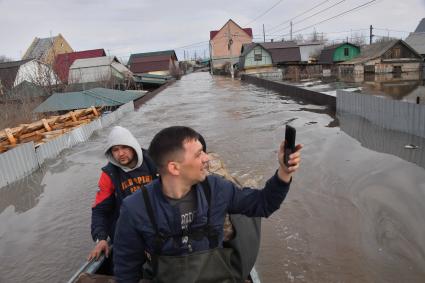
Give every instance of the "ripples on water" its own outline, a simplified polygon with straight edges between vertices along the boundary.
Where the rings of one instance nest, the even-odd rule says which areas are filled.
[[[298,103],[287,97],[236,80],[199,73],[187,76],[162,92],[138,111],[130,114],[117,123],[130,129],[144,147],[148,147],[151,138],[159,129],[172,125],[188,125],[201,132],[206,138],[209,150],[219,153],[228,168],[236,177],[261,184],[273,173],[277,165],[276,157],[278,145],[284,137],[284,124],[289,123],[297,128],[297,140],[304,144],[302,167],[294,178],[290,193],[282,208],[263,223],[262,247],[257,266],[262,282],[422,282],[425,277],[424,268],[425,229],[423,224],[425,176],[421,163],[388,150],[390,138],[374,147],[357,136],[369,126],[358,127],[359,122],[347,117],[332,118],[324,107]],[[79,267],[93,243],[90,238],[90,208],[95,195],[100,168],[105,162],[101,151],[110,128],[98,131],[88,142],[64,151],[57,159],[49,161],[44,168],[26,180],[0,190],[0,282],[64,282]]]

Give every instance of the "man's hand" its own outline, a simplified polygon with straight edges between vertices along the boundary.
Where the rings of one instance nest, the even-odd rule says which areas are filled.
[[[279,149],[278,158],[279,164],[280,166],[278,170],[278,175],[281,180],[286,182],[289,183],[291,179],[293,173],[299,168],[301,159],[301,149],[304,147],[300,144],[296,145],[295,150],[295,152],[290,155],[289,156],[288,164],[289,166],[288,168],[284,163],[284,151],[285,149],[284,144],[286,142],[282,142]]]
[[[96,245],[95,247],[90,253],[87,258],[88,261],[94,260],[92,259],[98,260],[98,259],[102,253],[103,252],[104,252],[106,257],[110,256],[109,255],[109,246],[107,241],[105,240],[100,240]]]

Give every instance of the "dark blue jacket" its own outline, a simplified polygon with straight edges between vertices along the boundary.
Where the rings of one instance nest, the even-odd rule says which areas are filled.
[[[141,277],[142,266],[145,261],[145,251],[153,255],[154,247],[155,231],[147,214],[142,192],[138,191],[124,200],[121,209],[120,217],[118,221],[115,235],[114,252],[115,275],[118,282],[137,282]],[[225,214],[243,214],[250,217],[267,217],[280,207],[289,189],[289,184],[280,180],[276,174],[268,180],[263,191],[249,188],[239,189],[232,183],[219,176],[213,175],[207,177],[211,190],[211,214],[210,223],[219,235],[220,248],[223,238],[223,227]],[[146,186],[157,224],[160,232],[166,235],[181,235],[182,231],[180,215],[178,208],[172,207],[162,192],[160,179],[158,179]],[[204,226],[207,221],[208,202],[200,185],[197,185],[197,213],[190,227],[195,228]],[[182,255],[190,253],[186,247],[182,246],[179,241],[170,238],[163,244],[162,255]],[[207,250],[209,249],[208,238],[204,237],[198,241],[192,242],[193,252]]]

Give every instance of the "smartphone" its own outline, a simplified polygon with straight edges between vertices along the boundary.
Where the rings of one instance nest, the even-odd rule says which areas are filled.
[[[284,159],[284,163],[288,168],[289,166],[288,162],[289,160],[289,155],[293,153],[295,150],[295,145],[296,131],[294,127],[287,125],[286,124],[285,137],[285,146]]]

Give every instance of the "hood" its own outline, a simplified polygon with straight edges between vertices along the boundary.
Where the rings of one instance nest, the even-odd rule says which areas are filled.
[[[108,137],[107,142],[104,153],[109,162],[119,167],[126,172],[132,171],[132,170],[141,166],[143,162],[143,155],[142,150],[140,145],[136,139],[129,130],[123,127],[119,126],[112,127],[112,129]],[[125,145],[133,148],[136,153],[138,162],[136,166],[132,169],[121,165],[114,159],[110,150],[114,145]]]

